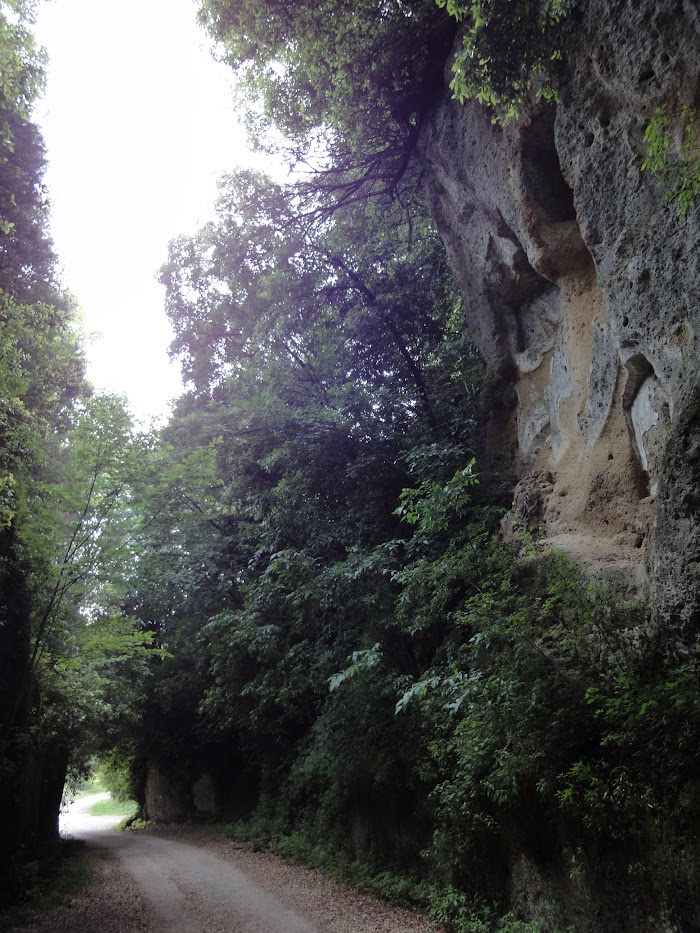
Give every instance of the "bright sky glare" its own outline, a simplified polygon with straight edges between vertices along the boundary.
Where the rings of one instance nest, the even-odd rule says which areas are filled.
[[[164,293],[154,277],[167,255],[167,241],[181,233],[189,234],[210,215],[216,194],[216,177],[238,164],[260,163],[249,154],[233,108],[230,69],[213,61],[207,36],[196,23],[196,0],[119,0],[118,4],[83,0],[51,0],[40,5],[35,35],[49,53],[48,88],[34,115],[44,132],[49,163],[46,181],[52,203],[52,235],[64,269],[64,284],[76,294],[85,314],[85,331],[103,334],[89,349],[89,377],[97,387],[126,394],[138,419],[162,415],[181,388],[177,366],[168,362],[167,347],[172,336],[163,310]]]

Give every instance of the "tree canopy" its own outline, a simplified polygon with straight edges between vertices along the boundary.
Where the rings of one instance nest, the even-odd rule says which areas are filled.
[[[258,140],[282,148],[309,173],[285,186],[251,170],[224,175],[212,220],[173,240],[159,275],[186,387],[166,425],[146,435],[135,430],[123,399],[95,394],[86,381],[74,299],[62,287],[48,230],[42,140],[30,117],[42,70],[27,29],[30,11],[17,1],[0,6],[0,485],[0,769],[10,809],[0,875],[20,887],[19,857],[54,837],[64,778],[86,772],[91,754],[109,752],[145,811],[152,775],[163,775],[183,817],[193,814],[194,788],[204,775],[212,784],[216,813],[234,822],[237,838],[252,836],[313,861],[332,862],[364,883],[416,898],[450,931],[533,929],[504,913],[513,865],[522,857],[562,865],[561,826],[572,851],[602,851],[614,838],[625,873],[636,876],[642,851],[662,893],[678,882],[663,875],[670,850],[696,865],[688,828],[697,818],[699,695],[691,645],[665,654],[649,633],[644,605],[629,605],[592,586],[563,557],[542,554],[522,517],[514,513],[515,539],[507,544],[498,533],[512,494],[513,477],[499,475],[488,424],[498,400],[466,333],[465,310],[422,197],[415,148],[422,123],[443,88],[444,68],[456,38],[454,94],[477,97],[504,118],[546,72],[568,6],[558,1],[503,0],[331,3],[203,0],[201,18],[238,74]],[[650,836],[672,840],[650,851]]]
[[[126,488],[134,482],[137,440],[123,399],[95,396],[85,378],[85,363],[76,300],[62,287],[48,227],[48,199],[43,180],[46,163],[43,141],[30,112],[43,81],[43,56],[36,50],[31,32],[31,6],[15,0],[0,4],[0,392],[0,777],[8,812],[0,853],[0,901],[22,886],[21,860],[56,839],[58,810],[68,767],[79,770],[119,717],[131,717],[128,683],[148,672],[143,659],[153,636],[136,630],[121,611],[121,590],[134,555],[133,527],[135,519]]]
[[[410,202],[421,170],[414,153],[423,121],[444,94],[446,66],[453,68],[452,91],[458,100],[475,99],[491,108],[498,120],[514,116],[532,93],[551,99],[556,93],[551,72],[561,55],[564,25],[575,0],[485,0],[468,4],[454,0],[391,0],[382,4],[369,0],[347,6],[333,2],[297,3],[201,0],[200,18],[237,74],[240,90],[239,101],[247,116],[249,130],[260,146],[286,150],[290,163],[309,173],[303,188],[320,195],[326,210],[372,197]]]
[[[411,160],[421,121],[443,87],[443,68],[455,31],[455,23],[431,0],[377,4],[372,0],[346,6],[330,3],[231,3],[226,0],[205,0],[199,16],[240,78],[242,90],[241,103],[248,112],[248,125],[259,144],[287,147],[291,160],[308,167],[312,187],[333,196],[341,204],[354,201],[360,189],[365,196],[401,193],[404,188],[411,188]]]

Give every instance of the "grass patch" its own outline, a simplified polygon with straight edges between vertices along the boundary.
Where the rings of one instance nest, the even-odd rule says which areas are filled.
[[[97,857],[87,854],[84,850],[84,843],[79,840],[64,840],[58,854],[47,860],[28,862],[23,869],[24,890],[19,903],[0,911],[0,930],[9,930],[13,927],[28,924],[47,911],[70,902],[91,882],[98,862]]]
[[[134,801],[130,800],[120,802],[110,799],[97,801],[90,809],[90,814],[94,816],[114,816],[129,817],[136,814],[139,805]]]
[[[136,831],[155,826],[158,822],[155,820],[145,820],[135,815],[121,821],[116,827],[117,830],[121,830]]]

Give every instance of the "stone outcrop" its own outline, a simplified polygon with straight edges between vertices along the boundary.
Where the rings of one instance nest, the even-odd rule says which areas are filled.
[[[144,789],[144,815],[146,819],[164,822],[182,822],[190,816],[192,809],[190,788],[187,781],[180,777],[171,769],[165,769],[152,762],[148,765]]]
[[[563,550],[597,576],[608,578],[625,597],[651,596],[655,636],[666,651],[688,658],[700,636],[700,205],[695,203],[683,217],[656,178],[641,169],[646,153],[644,134],[650,118],[662,104],[671,115],[700,104],[700,6],[693,0],[580,0],[571,16],[571,35],[560,77],[558,104],[535,103],[515,121],[500,127],[476,104],[461,105],[445,96],[423,128],[419,145],[430,204],[464,298],[468,326],[500,389],[490,427],[489,456],[512,464],[515,509],[541,539]],[[565,905],[559,921],[580,931],[666,929],[666,904],[651,891],[629,895],[604,880],[613,877],[624,887],[611,853],[569,852],[566,827],[562,827],[558,855],[536,865],[515,837],[509,847],[509,903],[527,915],[537,914],[537,902]],[[672,116],[671,146],[678,153],[682,139],[681,119]],[[513,531],[512,515],[502,523],[505,536]]]
[[[432,209],[464,297],[469,327],[479,349],[513,403],[509,416],[495,418],[490,448],[513,450],[518,500],[537,487],[537,527],[542,537],[593,569],[627,582],[630,591],[639,593],[649,576],[664,583],[655,589],[655,608],[662,627],[680,619],[691,628],[700,604],[700,539],[697,533],[698,419],[691,415],[697,400],[700,318],[700,213],[696,205],[682,218],[655,178],[641,169],[645,154],[644,132],[651,115],[664,103],[672,115],[700,100],[700,10],[694,0],[584,0],[572,16],[572,37],[561,76],[559,104],[537,104],[505,127],[494,125],[482,108],[444,99],[423,130],[420,146]],[[683,440],[667,443],[681,425]]]
[[[237,757],[226,756],[222,758],[202,753],[202,749],[193,745],[176,761],[150,759],[145,765],[142,802],[144,818],[166,823],[181,822],[191,819],[211,819],[226,818],[234,821],[251,812],[258,798],[258,783],[246,770],[244,763]]]

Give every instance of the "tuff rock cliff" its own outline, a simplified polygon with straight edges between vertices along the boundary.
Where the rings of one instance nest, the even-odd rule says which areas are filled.
[[[491,456],[513,463],[518,477],[514,503],[541,536],[634,597],[651,588],[658,630],[685,628],[692,639],[700,610],[700,403],[698,362],[700,321],[700,216],[695,206],[682,217],[656,178],[641,168],[645,155],[644,131],[657,107],[664,104],[673,115],[700,99],[700,8],[694,0],[591,0],[576,6],[561,80],[559,103],[535,106],[505,126],[495,125],[481,107],[456,103],[447,92],[422,134],[421,151],[432,209],[464,297],[472,336],[500,384],[490,427]]]
[[[471,333],[496,381],[488,436],[492,462],[514,472],[516,509],[545,544],[563,550],[595,576],[608,580],[624,598],[650,598],[655,639],[673,653],[690,655],[700,636],[700,213],[697,203],[683,217],[657,178],[641,169],[646,153],[645,130],[659,105],[675,115],[700,103],[700,5],[694,0],[586,0],[575,8],[556,104],[537,104],[504,126],[494,124],[482,107],[452,101],[448,90],[423,130],[420,147],[429,199],[465,303]],[[538,864],[514,846],[510,883],[511,903],[528,914],[538,902],[568,903],[566,921],[578,930],[625,929],[676,929],[662,902],[620,894],[626,884],[606,852],[566,866],[566,833],[563,829],[562,861]],[[677,152],[683,139],[679,119],[671,145]]]
[[[447,89],[422,126],[419,151],[428,198],[464,299],[471,334],[493,375],[488,438],[489,466],[513,474],[515,507],[539,538],[613,584],[623,599],[652,598],[654,638],[670,654],[690,654],[700,634],[700,204],[681,215],[656,177],[643,170],[646,126],[660,104],[673,114],[700,103],[700,5],[697,0],[579,0],[569,18],[570,33],[561,69],[557,104],[538,103],[502,127],[481,106],[456,103]],[[639,828],[639,850],[591,837],[582,848],[581,831],[562,818],[543,821],[536,799],[525,797],[510,823],[498,826],[498,858],[484,848],[482,862],[497,861],[508,904],[526,917],[541,916],[545,905],[554,905],[551,930],[573,929],[582,933],[698,929],[698,852],[691,858],[665,834],[663,820]],[[180,776],[152,762],[142,801],[147,815],[168,820],[224,812],[240,761],[210,775],[202,761]],[[259,787],[253,782],[236,788],[235,808],[244,816],[254,809]],[[630,868],[645,862],[654,885],[635,879]],[[697,827],[688,825],[680,842],[696,846]],[[680,147],[680,120],[672,146]]]

